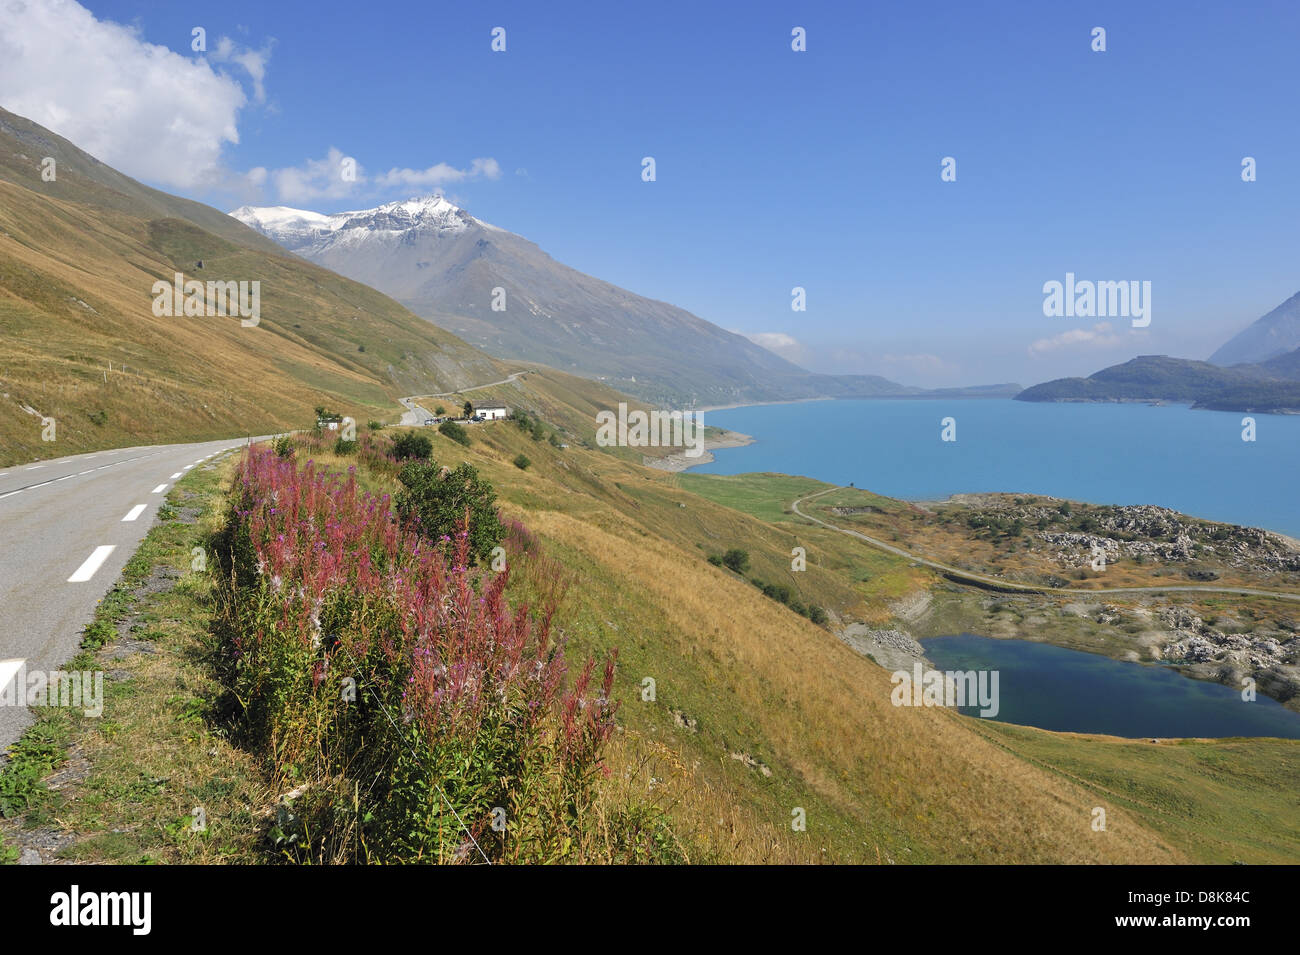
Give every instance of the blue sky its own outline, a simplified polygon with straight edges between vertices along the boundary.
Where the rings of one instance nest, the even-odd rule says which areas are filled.
[[[164,46],[192,61],[191,28],[207,30],[209,71],[244,94],[222,103],[239,141],[206,131],[215,144],[182,161],[215,166],[201,176],[157,167],[102,130],[104,159],[159,186],[228,208],[246,201],[336,211],[432,191],[431,181],[478,217],[528,237],[562,262],[746,334],[789,337],[781,352],[818,370],[873,373],[924,385],[1046,380],[1155,352],[1202,359],[1235,332],[1300,289],[1300,126],[1298,118],[1300,7],[1292,3],[673,3],[222,3],[88,2],[92,17],[133,27],[139,43]],[[1125,319],[1045,318],[1042,285],[1069,271],[1083,279],[1151,281],[1152,323],[1139,332]],[[356,159],[366,174],[348,195],[280,194],[278,171],[299,170],[302,183],[333,148]],[[0,67],[0,104],[59,107],[58,133],[96,122],[69,80],[53,94],[17,89]],[[472,170],[475,159],[495,161],[496,174],[404,176],[389,170]],[[165,118],[181,93],[139,90],[162,104],[149,115]],[[791,287],[807,288],[808,312],[791,312]],[[793,26],[807,28],[807,53],[789,48]],[[657,182],[641,181],[641,157],[656,157]],[[939,180],[944,156],[957,159],[957,182]],[[490,30],[505,27],[507,52],[492,53]],[[1258,181],[1240,179],[1244,156],[1257,159]],[[1106,53],[1090,49],[1095,26],[1106,28]]]

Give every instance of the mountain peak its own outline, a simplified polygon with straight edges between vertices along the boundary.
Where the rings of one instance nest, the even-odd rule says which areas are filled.
[[[1217,350],[1208,360],[1212,363],[1223,366],[1245,363],[1259,363],[1291,352],[1300,346],[1300,291],[1235,336]]]
[[[453,213],[463,211],[440,194],[412,197],[405,200],[392,202],[381,205],[378,209],[383,210],[395,210],[399,209],[413,215],[442,214],[449,211]]]
[[[449,236],[463,233],[476,226],[499,231],[475,218],[439,193],[388,202],[372,208],[329,214],[283,206],[261,207],[243,206],[228,214],[291,250],[305,254],[309,250],[319,252],[331,247],[356,245],[370,238],[387,236],[394,240],[410,233],[428,233],[439,236]]]

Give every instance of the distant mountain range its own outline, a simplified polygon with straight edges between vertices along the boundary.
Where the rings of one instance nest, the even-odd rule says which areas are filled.
[[[1190,403],[1195,407],[1218,410],[1253,412],[1300,413],[1300,292],[1225,343],[1207,362],[1163,356],[1141,356],[1122,364],[1108,367],[1088,377],[1059,379],[1032,386],[1016,396],[1018,400],[1055,402],[1066,401],[1100,402],[1157,400]]]
[[[673,305],[645,298],[557,262],[529,240],[478,219],[441,196],[387,203],[375,208],[329,215],[284,207],[242,207],[229,214],[301,257],[389,294],[415,312],[497,357],[533,360],[576,374],[605,380],[613,387],[657,404],[713,405],[812,398],[971,396],[1012,396],[1020,390],[1015,384],[932,392],[871,375],[827,375],[810,372],[734,333],[725,330]]]

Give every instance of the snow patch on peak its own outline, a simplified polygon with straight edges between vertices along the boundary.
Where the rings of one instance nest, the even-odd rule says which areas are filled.
[[[292,251],[317,252],[342,245],[355,246],[371,238],[390,240],[414,232],[444,236],[461,234],[475,225],[498,232],[506,231],[477,219],[439,194],[385,203],[375,208],[327,214],[281,206],[271,207],[245,206],[228,213]]]
[[[411,215],[455,213],[461,210],[440,194],[424,197],[413,197],[404,201],[390,203],[378,208],[387,209],[397,207]]]
[[[243,206],[229,213],[233,217],[251,225],[255,223],[266,227],[287,226],[302,224],[324,225],[328,223],[330,217],[313,211],[296,209],[284,206],[266,207]]]

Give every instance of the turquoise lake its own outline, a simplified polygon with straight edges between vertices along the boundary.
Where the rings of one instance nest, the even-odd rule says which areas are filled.
[[[821,401],[704,411],[703,422],[754,436],[752,446],[714,451],[716,461],[691,469],[697,472],[731,474],[768,471],[806,476],[909,500],[937,500],[962,492],[1036,493],[1100,504],[1155,504],[1203,518],[1265,528],[1300,538],[1300,509],[1295,500],[1300,481],[1300,416],[1256,414],[1256,441],[1242,441],[1242,414],[1138,404],[1061,404],[966,399]],[[956,420],[956,442],[941,441],[942,418]]]
[[[965,634],[920,640],[935,669],[943,671],[998,670],[999,676],[997,721],[1033,726],[1054,731],[1092,733],[1138,738],[1200,737],[1217,738],[1234,736],[1300,739],[1300,715],[1261,694],[1252,702],[1243,702],[1239,691],[1224,685],[1191,679],[1166,666],[1116,661],[1102,656],[1029,641],[996,639]],[[978,707],[961,707],[965,715],[978,716]]]

